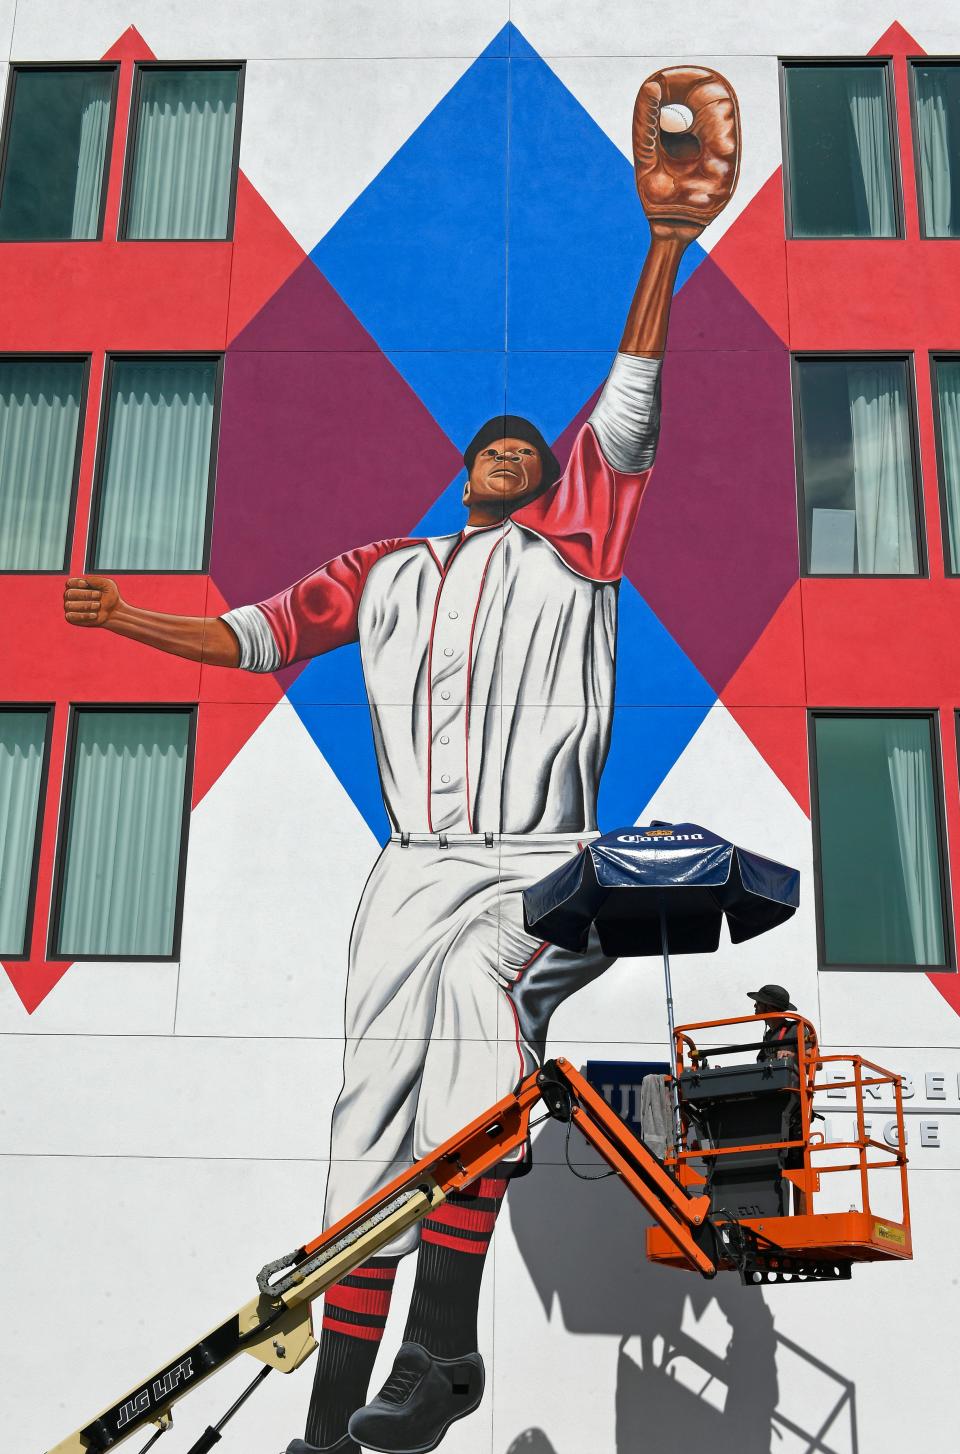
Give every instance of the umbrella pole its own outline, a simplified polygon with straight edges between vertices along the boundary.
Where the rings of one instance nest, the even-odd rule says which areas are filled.
[[[671,1069],[671,1092],[673,1131],[673,1148],[676,1153],[680,1149],[681,1129],[679,1095],[675,1072],[675,1021],[672,991],[672,981],[668,948],[667,922],[665,905],[661,896],[659,903],[660,928],[664,973],[669,1039],[668,1045],[669,1051],[668,1058]]]

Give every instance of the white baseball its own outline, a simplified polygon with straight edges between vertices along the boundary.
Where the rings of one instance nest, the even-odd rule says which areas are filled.
[[[693,111],[688,107],[681,104],[664,104],[660,110],[660,127],[663,132],[678,133],[688,130],[693,120]]]

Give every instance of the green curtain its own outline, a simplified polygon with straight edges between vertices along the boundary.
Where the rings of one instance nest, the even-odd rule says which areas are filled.
[[[23,954],[26,929],[26,918],[34,853],[47,717],[44,711],[3,710],[0,714],[0,952],[12,955]]]
[[[815,725],[822,901],[826,959],[829,964],[861,964],[899,966],[944,965],[945,950],[931,728],[928,717],[818,716]]]
[[[82,710],[78,713],[57,950],[64,956],[170,955],[173,949],[185,778],[190,720],[188,712],[114,711]]]
[[[95,554],[96,570],[202,570],[217,364],[211,360],[171,360],[116,361],[112,366],[107,443]]]
[[[227,236],[239,75],[236,70],[148,69],[141,74],[131,201],[126,236],[136,239],[215,239]]]
[[[936,375],[938,395],[944,494],[946,498],[949,570],[960,573],[960,361],[941,361],[936,363]]]
[[[851,427],[856,519],[857,566],[859,574],[914,574],[917,569],[915,495],[904,363],[866,360],[849,364],[847,377]]]
[[[91,76],[86,79],[80,106],[80,129],[78,149],[76,186],[72,217],[71,238],[96,238],[98,228],[106,143],[110,110],[110,86],[105,77]]]
[[[788,64],[784,69],[786,100],[786,137],[793,236],[799,237],[892,237],[897,234],[890,138],[886,67],[882,62],[863,65],[828,65]]]
[[[960,90],[960,66],[955,65],[917,65],[915,69],[920,186],[925,233],[929,237],[960,237]]]
[[[13,69],[13,102],[0,202],[0,237],[7,240],[93,239],[98,235],[114,74],[113,66],[75,69]]]
[[[63,570],[75,462],[84,366],[74,360],[0,359],[0,570]]]

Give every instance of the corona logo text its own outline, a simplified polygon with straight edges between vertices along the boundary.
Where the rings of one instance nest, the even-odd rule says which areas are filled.
[[[688,842],[703,841],[705,835],[701,833],[675,833],[669,830],[650,830],[641,834],[622,834],[617,836],[617,841],[623,843],[642,843],[651,841]]]

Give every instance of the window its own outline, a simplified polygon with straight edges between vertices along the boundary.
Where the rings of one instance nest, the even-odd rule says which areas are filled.
[[[889,70],[885,63],[834,63],[829,64],[785,63],[783,67],[785,122],[785,178],[789,235],[795,238],[896,237],[899,231],[894,180]]]
[[[935,771],[936,755],[933,720],[929,715],[815,714],[813,722],[817,830],[819,842],[819,900],[822,961],[828,965],[945,966],[947,938],[941,845],[942,830]]]
[[[214,358],[154,358],[112,360],[108,373],[104,443],[100,465],[90,570],[197,571],[205,568],[214,465],[215,404],[218,393],[219,360]]]
[[[912,68],[915,119],[914,128],[919,184],[921,223],[924,236],[932,238],[960,237],[960,64],[917,62]]]
[[[945,559],[947,572],[960,575],[960,357],[933,359],[935,416],[945,535]]]
[[[0,838],[0,953],[9,958],[23,957],[26,951],[30,907],[37,865],[38,830],[46,756],[49,716],[47,708],[0,708],[0,820],[4,826]]]
[[[810,575],[916,575],[921,569],[913,427],[907,359],[870,356],[846,358],[795,358],[798,461],[805,568]]]
[[[75,359],[0,357],[0,571],[61,571],[66,568],[69,529],[80,450],[80,428],[86,376],[86,361]]]
[[[12,74],[0,208],[0,241],[92,239],[99,235],[105,187],[105,170],[116,70],[111,66],[82,68],[16,68]]]
[[[240,68],[140,67],[134,109],[134,129],[125,232],[130,239],[224,239],[230,236],[236,182]]]
[[[73,718],[65,791],[65,826],[60,853],[56,923],[51,958],[166,958],[177,953],[194,717],[189,709],[76,709]]]

